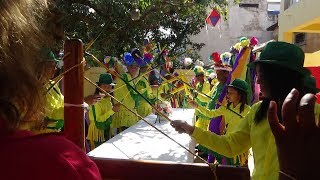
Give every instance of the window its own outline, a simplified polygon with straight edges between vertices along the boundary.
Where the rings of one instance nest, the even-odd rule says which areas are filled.
[[[288,9],[290,6],[294,4],[299,2],[299,0],[284,0],[284,10]]]
[[[304,45],[306,41],[306,34],[304,33],[299,33],[295,34],[295,44],[298,45]]]
[[[252,3],[239,3],[239,7],[248,8],[249,7],[258,8],[259,6],[259,4],[254,3],[256,4]]]

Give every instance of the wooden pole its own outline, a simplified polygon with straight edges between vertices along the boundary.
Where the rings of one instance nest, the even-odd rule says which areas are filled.
[[[83,78],[83,72],[84,70],[83,65],[81,65],[65,74],[63,83],[64,87],[64,100],[65,104],[64,109],[64,118],[65,124],[64,133],[66,138],[70,140],[78,146],[85,151],[84,122],[84,111],[82,105],[84,101]],[[75,39],[70,40],[66,40],[64,46],[64,54],[70,53],[71,54],[64,59],[64,71],[65,71],[81,63],[83,59],[83,44],[81,40]]]

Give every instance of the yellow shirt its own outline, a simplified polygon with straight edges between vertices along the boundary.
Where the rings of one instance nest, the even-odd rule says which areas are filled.
[[[221,136],[215,134],[201,129],[196,127],[192,135],[197,141],[210,149],[228,157],[232,157],[243,152],[248,151],[251,146],[252,148],[254,160],[254,170],[252,176],[252,180],[274,180],[278,179],[279,167],[276,147],[275,140],[266,117],[260,123],[256,124],[254,121],[255,115],[261,103],[262,102],[258,102],[251,107],[251,111],[248,113],[246,117],[242,119],[238,127],[235,131],[225,135]],[[315,114],[320,114],[320,109],[319,105],[316,105],[315,110]]]
[[[212,99],[206,96],[201,94],[202,93],[207,95],[208,95],[211,90],[210,87],[211,86],[209,82],[208,81],[204,81],[203,86],[202,84],[202,89],[200,84],[199,82],[196,86],[197,90],[201,92],[200,94],[199,92],[196,98],[198,102],[199,101],[205,103],[207,103]]]
[[[47,93],[46,98],[47,100],[45,108],[45,113],[46,117],[53,121],[54,122],[52,122],[48,124],[48,128],[52,128],[58,130],[60,130],[64,125],[64,121],[63,123],[64,117],[64,97],[61,92],[57,84],[55,84],[51,90]],[[53,82],[52,82],[46,87],[49,88]]]
[[[209,82],[208,81],[204,81],[203,85],[201,87],[200,83],[197,83],[196,87],[197,91],[197,97],[195,99],[196,102],[198,103],[199,107],[206,107],[211,99],[211,98],[208,97],[202,94],[210,95],[209,94],[211,90],[210,87],[211,86]],[[211,119],[211,117],[207,116],[199,111],[199,108],[197,108],[195,112],[196,117],[197,115],[197,120],[195,126],[199,127],[205,130],[207,130]],[[198,92],[199,90],[201,93]]]
[[[233,107],[232,103],[229,107],[230,110],[229,110],[224,106],[220,106],[218,109],[210,110],[201,106],[198,106],[198,111],[206,116],[211,118],[219,116],[224,116],[225,124],[228,124],[227,130],[227,134],[228,133],[235,131],[239,124],[243,118],[242,118],[238,115],[230,111],[231,110],[232,110],[244,117],[247,115],[251,108],[247,105],[244,106],[244,109],[241,114],[240,112],[240,108],[241,104],[240,103],[235,107]]]
[[[170,103],[170,99],[169,97],[165,99],[161,97],[161,94],[165,93],[166,94],[173,90],[173,85],[171,83],[165,82],[166,83],[162,83],[160,86],[158,90],[158,98],[162,101],[169,101]]]
[[[138,81],[137,86],[136,86],[138,91],[146,98],[149,100],[154,100],[156,97],[157,96],[153,94],[153,91],[149,84],[149,83],[146,77],[145,76],[141,76]],[[139,101],[137,108],[137,113],[143,117],[145,117],[152,113],[152,108],[146,100],[141,97],[138,98],[140,98]]]
[[[58,119],[56,120],[64,119],[63,116],[64,101],[64,97],[61,92],[59,88],[56,83],[51,90],[48,92],[46,96],[47,100],[45,111],[46,116],[52,119]],[[60,115],[56,115],[59,114],[55,111],[59,111]],[[50,84],[51,86],[51,83]],[[49,86],[48,87],[49,89]]]
[[[89,114],[90,126],[89,124],[87,139],[92,141],[99,142],[105,142],[104,131],[103,129],[98,129],[95,123],[95,121],[96,120],[98,122],[103,122],[107,121],[109,117],[113,115],[115,112],[111,109],[113,108],[110,97],[105,97],[100,101],[91,106],[89,110]],[[94,105],[95,111],[96,119],[94,120],[94,116],[93,107]]]
[[[141,76],[143,77],[139,78],[138,82],[136,86],[136,87],[140,94],[141,93],[145,97],[149,99],[153,99],[156,98],[155,94],[154,94],[152,89],[149,83],[147,78],[145,76]]]
[[[118,79],[115,88],[114,97],[118,99],[121,102],[127,107],[132,110],[136,112],[135,105],[135,99],[130,95],[132,94],[136,95],[136,93],[130,88],[129,87],[130,91],[128,89],[127,85],[120,79]],[[124,106],[121,106],[119,112],[116,112],[113,116],[113,120],[111,126],[114,128],[118,128],[123,126],[128,127],[129,127],[135,124],[139,120],[137,116],[131,112],[127,110]],[[129,73],[124,73],[121,77],[126,77],[132,87],[136,88],[136,81],[129,81],[133,79]]]
[[[129,108],[132,109],[136,108],[135,107],[135,102],[130,93],[126,84],[120,79],[118,79],[117,84],[115,86],[116,91],[114,93],[114,97],[116,98]],[[129,73],[125,73],[122,77],[127,76],[128,82],[129,80],[131,82],[128,83],[132,86],[135,87],[135,85],[134,81],[131,81],[132,79],[131,75]],[[122,106],[121,105],[120,111],[123,110],[127,110]],[[133,91],[130,88],[131,92]]]

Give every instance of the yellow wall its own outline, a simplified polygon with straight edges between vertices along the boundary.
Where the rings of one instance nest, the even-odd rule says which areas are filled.
[[[299,0],[299,2],[292,5],[288,8],[289,9],[284,10],[284,0],[282,0],[281,7],[282,12],[280,13],[279,18],[279,40],[282,41],[293,42],[293,38],[292,33],[295,32],[303,32],[316,33],[320,33],[320,11],[319,9],[320,5],[320,1],[318,0]]]
[[[294,43],[294,32],[316,33],[320,33],[320,9],[319,11],[320,4],[320,0],[299,0],[299,2],[291,5],[288,9],[284,10],[284,0],[281,0],[281,11],[278,22],[279,24],[279,41],[285,41],[290,43]],[[320,66],[320,51],[312,53],[305,53],[305,65],[303,65],[307,67],[314,66]]]
[[[311,67],[320,66],[320,49],[319,51],[312,53],[305,53],[305,59],[304,66],[307,67]]]

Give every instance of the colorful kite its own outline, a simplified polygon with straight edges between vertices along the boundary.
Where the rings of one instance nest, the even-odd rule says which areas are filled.
[[[210,14],[206,19],[205,21],[207,25],[208,24],[214,27],[216,26],[216,25],[219,21],[221,17],[219,13],[214,9],[213,9]]]

